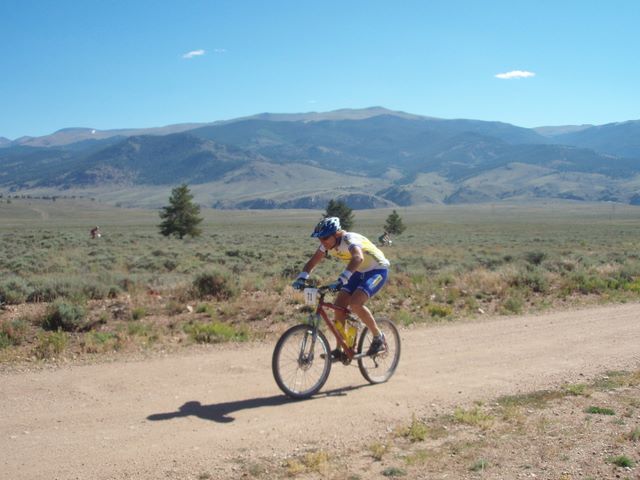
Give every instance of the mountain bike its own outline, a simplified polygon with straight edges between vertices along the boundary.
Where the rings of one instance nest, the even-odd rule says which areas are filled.
[[[345,366],[356,360],[360,371],[366,380],[373,384],[383,383],[390,379],[398,365],[401,349],[401,342],[397,328],[391,320],[382,318],[376,320],[378,327],[385,335],[385,348],[377,354],[370,356],[366,353],[371,343],[373,336],[367,327],[347,309],[325,300],[325,295],[332,290],[328,286],[315,287],[308,285],[303,290],[306,304],[317,308],[310,314],[306,322],[293,326],[283,333],[275,346],[272,358],[272,370],[276,383],[285,394],[294,399],[306,399],[317,393],[327,381],[333,362],[341,361]],[[333,358],[327,336],[319,329],[322,319],[335,338],[342,352],[338,358]],[[343,333],[327,313],[327,309],[339,310],[347,313]],[[344,331],[352,333],[345,335]]]

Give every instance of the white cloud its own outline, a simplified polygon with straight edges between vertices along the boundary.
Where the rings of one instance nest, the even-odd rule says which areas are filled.
[[[222,48],[218,48],[214,49],[214,52],[220,54],[224,54],[228,51],[226,49]]]
[[[513,79],[526,78],[535,76],[534,72],[518,70],[514,70],[509,72],[496,74],[495,77],[501,79]]]
[[[193,58],[197,56],[201,56],[205,54],[206,53],[205,50],[201,49],[197,50],[196,50],[188,52],[182,55],[182,58],[189,59]]]

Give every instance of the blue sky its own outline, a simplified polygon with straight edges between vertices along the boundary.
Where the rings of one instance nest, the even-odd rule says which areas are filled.
[[[215,121],[266,112],[288,113],[379,106],[428,116],[502,121],[525,127],[589,123],[600,124],[640,118],[640,0],[586,1],[523,1],[299,0],[230,1],[3,0],[0,4],[0,135],[13,139],[23,135],[44,135],[65,127],[90,127],[100,129],[161,126],[174,123]],[[496,75],[527,71],[512,78],[500,78]]]

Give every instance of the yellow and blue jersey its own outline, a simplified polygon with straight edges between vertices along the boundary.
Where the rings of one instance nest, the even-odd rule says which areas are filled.
[[[362,235],[352,232],[347,232],[340,238],[339,244],[334,248],[328,251],[328,254],[348,264],[352,257],[351,248],[357,246],[361,248],[364,258],[357,271],[362,272],[366,272],[378,269],[386,269],[390,266],[390,262],[386,258],[381,250],[375,246],[372,242]],[[326,253],[327,251],[324,246],[320,245],[319,250]]]

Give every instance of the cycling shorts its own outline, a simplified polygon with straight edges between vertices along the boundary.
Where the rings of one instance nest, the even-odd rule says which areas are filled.
[[[388,269],[377,269],[365,272],[354,272],[350,278],[347,284],[343,286],[341,290],[350,294],[354,293],[356,289],[361,289],[370,297],[374,296],[382,287],[386,282],[388,274]]]

